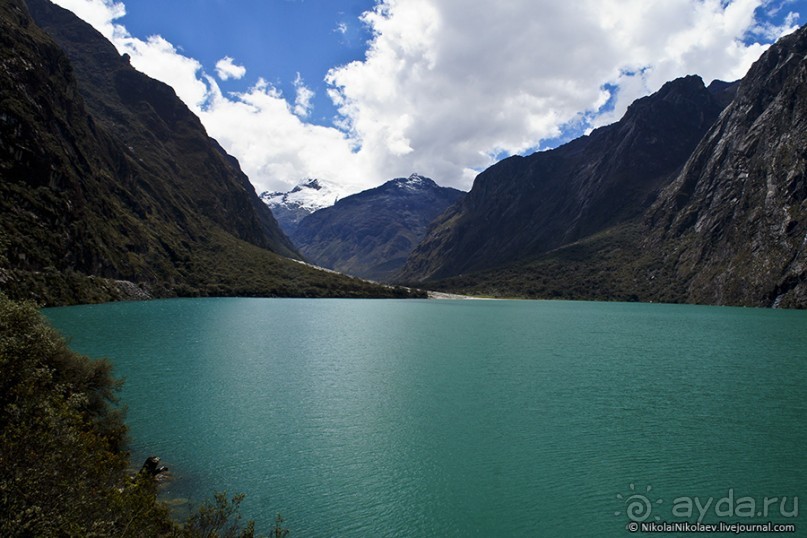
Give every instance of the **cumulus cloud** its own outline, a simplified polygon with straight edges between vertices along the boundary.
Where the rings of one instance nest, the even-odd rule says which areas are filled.
[[[306,177],[311,177],[335,180],[350,193],[366,187],[366,180],[362,174],[367,169],[362,161],[363,157],[356,154],[353,142],[338,129],[309,124],[294,114],[293,108],[279,90],[264,80],[260,81],[246,92],[224,95],[211,81],[211,96],[206,110],[200,111],[199,115],[206,127],[225,148],[238,158],[242,167],[259,190],[287,189]]]
[[[192,109],[197,110],[206,102],[209,89],[204,79],[200,77],[203,71],[202,66],[197,60],[184,56],[169,42],[160,36],[150,36],[145,41],[131,36],[127,32],[118,30],[115,35],[114,43],[120,52],[129,54],[131,58],[131,64],[140,71],[173,87],[179,97]]]
[[[705,79],[739,79],[767,45],[743,43],[743,39],[757,24],[754,11],[763,5],[762,0],[582,0],[575,2],[515,0],[493,4],[451,0],[385,0],[363,18],[375,33],[365,60],[333,69],[328,75],[332,95],[349,125],[352,135],[377,156],[379,169],[401,171],[401,167],[428,171],[449,184],[467,187],[476,173],[503,154],[520,153],[540,146],[541,141],[556,137],[563,126],[579,123],[601,125],[618,120],[633,100],[657,89],[668,80],[695,72]],[[609,101],[614,108],[600,110]]]
[[[788,1],[758,0],[512,0],[493,3],[462,0],[382,0],[361,19],[373,33],[364,59],[331,69],[325,78],[328,93],[340,112],[331,127],[309,124],[313,91],[298,74],[294,96],[288,97],[263,79],[244,93],[224,95],[198,62],[186,57],[159,36],[138,40],[114,22],[125,13],[122,3],[109,0],[55,0],[92,23],[122,51],[131,54],[133,66],[169,84],[201,118],[211,135],[237,158],[258,189],[282,190],[307,177],[321,177],[354,189],[372,187],[387,179],[418,171],[446,184],[468,189],[477,173],[503,156],[530,151],[572,129],[579,131],[618,120],[632,100],[654,91],[669,79],[697,73],[707,81],[739,79],[772,41],[793,29],[798,17],[789,13]]]
[[[234,59],[228,56],[225,56],[216,63],[215,68],[218,76],[223,82],[229,79],[233,79],[237,80],[243,78],[246,73],[246,67],[238,65],[234,63]]]
[[[312,105],[311,101],[315,95],[315,93],[305,85],[299,72],[298,71],[294,83],[296,93],[294,106],[293,110],[296,115],[302,118],[306,118],[310,113]]]
[[[619,36],[619,54],[629,69],[623,70],[609,81],[619,88],[614,110],[599,116],[593,121],[593,125],[602,125],[618,120],[633,100],[657,89],[667,81],[688,74],[700,74],[707,84],[714,79],[732,81],[741,78],[750,66],[775,39],[796,29],[791,22],[779,27],[757,21],[757,10],[771,3],[760,0],[736,0],[729,2],[718,0],[677,0],[663,3],[665,10],[649,3],[642,14],[642,1],[629,8],[617,0],[604,0],[613,3],[614,13],[623,8],[627,13],[617,18],[605,20],[606,27]],[[744,39],[752,34],[759,34],[764,27],[763,41],[746,44]],[[681,9],[687,4],[692,4],[689,9]],[[629,68],[637,65],[639,70]]]
[[[151,36],[144,40],[132,36],[123,25],[117,24],[116,20],[124,16],[126,12],[123,3],[110,0],[55,0],[54,3],[71,11],[90,24],[112,43],[121,54],[126,53],[131,57],[131,64],[137,69],[172,86],[180,98],[193,109],[198,109],[205,102],[208,90],[206,84],[201,77],[202,65],[196,60],[182,55],[170,42],[159,36]]]

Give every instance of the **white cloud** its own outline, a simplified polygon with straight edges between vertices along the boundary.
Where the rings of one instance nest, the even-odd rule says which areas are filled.
[[[121,54],[126,53],[130,55],[132,65],[137,69],[172,86],[180,98],[193,109],[200,107],[206,99],[207,85],[200,77],[202,66],[198,61],[180,54],[174,46],[160,36],[151,36],[144,40],[131,36],[124,26],[114,22],[126,14],[124,3],[110,0],[54,0],[54,3],[72,11],[90,24],[116,46]]]
[[[305,177],[334,179],[351,193],[367,186],[362,175],[365,169],[361,156],[355,155],[353,143],[339,130],[306,123],[294,113],[292,106],[285,100],[281,92],[262,79],[245,93],[223,95],[211,79],[212,92],[206,109],[198,112],[207,129],[228,151],[237,156],[242,167],[259,190],[286,190]]]
[[[296,93],[295,100],[295,104],[293,110],[296,115],[302,118],[308,117],[311,111],[312,107],[311,101],[315,95],[315,93],[305,85],[299,72],[298,71],[294,83]]]
[[[118,31],[113,42],[121,53],[129,53],[132,66],[154,78],[162,81],[173,87],[179,97],[190,107],[196,111],[206,102],[209,88],[201,77],[202,65],[196,60],[180,54],[173,45],[160,36],[151,36],[145,41],[131,36],[127,33]]]
[[[741,78],[752,64],[768,46],[769,42],[795,29],[792,24],[780,27],[759,24],[755,17],[756,10],[768,3],[762,0],[734,0],[729,3],[719,0],[674,0],[665,4],[666,10],[657,12],[654,6],[638,20],[629,16],[620,18],[614,26],[622,45],[620,53],[629,65],[642,67],[641,72],[622,72],[610,81],[620,87],[614,110],[597,118],[593,124],[603,125],[619,119],[629,104],[637,98],[656,90],[667,81],[688,74],[700,74],[707,84],[714,79],[730,81]],[[742,39],[752,33],[757,33],[764,26],[766,43],[743,44]],[[614,2],[614,8],[621,8],[630,14],[636,14],[633,8],[615,0],[603,0]],[[656,37],[647,40],[647,32],[652,32]],[[690,9],[680,9],[688,4],[692,4]],[[638,29],[638,25],[645,26],[645,32]]]
[[[744,45],[741,40],[757,24],[754,15],[763,0],[582,0],[575,2],[512,0],[493,4],[460,0],[385,0],[364,18],[374,31],[374,40],[365,60],[334,69],[328,75],[335,99],[356,137],[377,156],[379,169],[399,171],[403,168],[427,170],[444,182],[466,187],[476,171],[493,163],[494,154],[523,152],[558,134],[561,126],[589,116],[598,126],[619,119],[631,101],[658,89],[666,81],[695,72],[709,82],[714,78],[739,79],[764,49],[764,44]],[[603,86],[609,83],[619,87],[613,110],[599,117],[595,114],[603,104]]]
[[[246,73],[246,67],[235,64],[233,58],[226,56],[217,62],[215,68],[218,76],[223,82],[229,79],[233,79],[237,80],[243,78]]]
[[[113,22],[124,14],[123,4],[109,0],[55,0],[96,25],[122,51],[131,54],[133,66],[172,85],[183,100],[201,117],[209,133],[237,158],[258,189],[282,190],[306,177],[320,177],[358,190],[416,170],[444,183],[468,189],[476,173],[503,155],[527,151],[562,133],[564,126],[590,127],[618,120],[632,100],[658,89],[666,81],[689,74],[700,74],[706,81],[739,79],[773,39],[794,28],[795,16],[787,17],[787,3],[762,0],[505,0],[495,3],[463,0],[381,0],[362,20],[373,32],[364,60],[333,68],[326,77],[327,91],[341,112],[331,128],[309,124],[313,91],[297,76],[293,102],[263,80],[245,93],[224,95],[198,62],[179,54],[173,45],[156,36],[141,41]],[[780,26],[764,22],[759,15],[782,9]],[[611,110],[600,110],[611,96],[607,88],[616,88]],[[760,42],[746,45],[749,35]]]

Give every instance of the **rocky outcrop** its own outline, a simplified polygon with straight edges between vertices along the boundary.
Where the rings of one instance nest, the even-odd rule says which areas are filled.
[[[168,467],[161,464],[161,458],[157,456],[149,456],[144,462],[140,470],[140,473],[143,473],[153,477],[155,477],[162,473],[168,472]]]
[[[157,456],[149,456],[144,462],[139,472],[139,474],[146,476],[158,483],[163,483],[169,481],[171,477],[168,467],[161,464],[161,458]]]
[[[716,304],[741,304],[763,306],[806,306],[807,299],[807,26],[776,43],[755,63],[739,86],[735,99],[696,149],[678,178],[665,190],[646,219],[650,235],[644,245],[663,254],[664,261],[683,290],[686,301]]]

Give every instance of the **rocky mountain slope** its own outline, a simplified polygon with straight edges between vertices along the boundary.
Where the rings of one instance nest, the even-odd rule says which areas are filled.
[[[527,157],[516,156],[503,160],[480,174],[465,199],[433,225],[423,242],[415,249],[402,274],[404,281],[441,278],[510,264],[568,244],[639,215],[652,204],[661,188],[670,182],[723,109],[723,104],[695,75],[667,83],[657,93],[634,102],[620,121],[552,150],[536,153]]]
[[[734,98],[694,149],[681,170],[659,194],[656,201],[640,215],[553,250],[492,269],[449,277],[431,284],[444,290],[509,296],[615,300],[632,300],[807,308],[807,26],[774,44],[752,67],[736,88],[721,89],[723,103]]]
[[[651,235],[643,244],[660,252],[687,301],[720,304],[743,304],[765,306],[807,306],[807,26],[779,41],[756,62],[743,79],[730,106],[698,146],[681,174],[663,193],[646,219]]]
[[[412,250],[425,235],[428,225],[464,194],[459,190],[439,186],[431,179],[414,174],[406,178],[393,179],[378,187],[341,199],[331,207],[322,209],[303,219],[291,235],[292,239],[306,257],[318,265],[356,276],[386,282],[399,271]]]
[[[308,179],[287,192],[262,192],[260,198],[271,210],[282,230],[289,236],[294,233],[300,221],[304,218],[318,210],[331,206],[340,198],[345,196],[338,186],[319,179]]]
[[[299,256],[234,160],[209,138],[198,119],[186,108],[169,87],[134,70],[101,35],[71,13],[43,0],[8,0],[0,3],[0,288],[12,297],[32,297],[50,305],[138,296],[207,295],[392,295],[393,291],[314,270],[279,255]]]
[[[187,199],[187,204],[235,236],[283,255],[295,257],[292,245],[253,194],[254,190],[235,159],[227,154],[206,132],[200,121],[177,97],[172,88],[135,70],[117,53],[116,49],[91,27],[68,11],[52,4],[47,0],[32,0],[27,2],[35,23],[49,34],[68,56],[83,101],[96,122],[125,146],[126,152],[153,176],[164,178]]]

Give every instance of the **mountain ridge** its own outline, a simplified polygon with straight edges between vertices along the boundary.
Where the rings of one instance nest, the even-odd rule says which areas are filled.
[[[288,238],[281,232],[273,216],[254,200],[254,189],[234,158],[228,155],[217,142],[208,136],[200,120],[181,102],[172,88],[137,71],[100,33],[70,12],[45,0],[31,0],[26,3],[34,21],[53,38],[66,53],[77,76],[78,88],[86,106],[97,122],[124,144],[126,149],[146,167],[151,167],[167,181],[172,181],[183,190],[187,190],[194,177],[209,175],[220,179],[193,193],[192,204],[197,206],[199,212],[211,218],[218,226],[251,243],[288,257],[299,258]],[[152,160],[144,163],[137,153],[147,151]],[[183,153],[192,153],[182,160],[182,166],[171,165]]]
[[[462,202],[435,222],[422,243],[415,248],[400,276],[403,281],[434,279],[496,267],[558,248],[641,214],[654,200],[660,189],[673,178],[703,135],[724,108],[697,76],[689,76],[669,82],[654,94],[632,103],[621,120],[556,148],[525,157],[515,156],[499,162],[478,175],[471,190]]]
[[[770,47],[736,86],[709,85],[720,101],[732,100],[696,145],[678,173],[659,192],[654,202],[637,216],[560,247],[493,268],[428,281],[430,288],[453,292],[516,297],[687,303],[807,309],[807,112],[807,25]]]
[[[260,199],[271,209],[272,213],[285,233],[290,236],[294,233],[300,221],[317,210],[332,206],[340,198],[344,196],[343,192],[335,185],[320,179],[313,178],[305,180],[286,192],[274,192],[266,191],[260,194]]]

